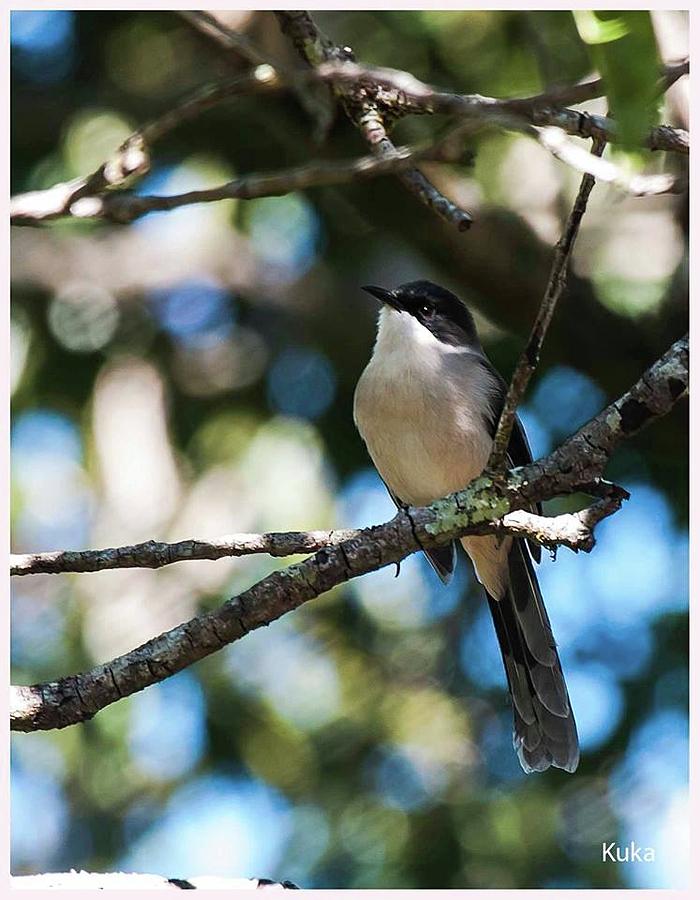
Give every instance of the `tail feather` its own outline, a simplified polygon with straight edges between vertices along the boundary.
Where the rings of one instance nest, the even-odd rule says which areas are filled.
[[[449,545],[427,549],[423,551],[428,561],[443,583],[448,584],[452,578],[456,562],[456,543],[452,541]]]
[[[510,582],[505,594],[500,600],[487,595],[501,651],[514,709],[514,745],[523,769],[527,772],[543,771],[552,766],[574,772],[579,762],[578,737],[565,683],[550,624],[528,552],[523,540],[514,540],[508,559]]]
[[[508,559],[510,579],[513,590],[514,607],[528,648],[537,661],[548,667],[554,666],[556,658],[556,645],[548,616],[533,567],[524,543],[519,540],[514,542]]]

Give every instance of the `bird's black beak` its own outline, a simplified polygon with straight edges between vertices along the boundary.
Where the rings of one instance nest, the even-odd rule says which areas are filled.
[[[381,302],[386,304],[399,311],[403,310],[396,295],[393,291],[376,286],[370,285],[362,286],[362,290],[363,290],[371,295]]]

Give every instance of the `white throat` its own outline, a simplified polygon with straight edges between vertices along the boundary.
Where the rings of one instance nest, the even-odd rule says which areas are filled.
[[[374,356],[383,358],[397,354],[403,356],[417,354],[424,362],[432,356],[438,357],[447,354],[470,352],[468,348],[445,344],[437,338],[412,315],[407,312],[400,312],[388,306],[382,306],[379,315],[377,333],[374,349]]]

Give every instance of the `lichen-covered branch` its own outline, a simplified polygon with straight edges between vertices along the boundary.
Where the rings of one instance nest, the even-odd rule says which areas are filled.
[[[560,546],[564,546],[576,552],[590,552],[595,544],[594,528],[599,522],[618,511],[624,501],[629,498],[629,493],[619,486],[600,482],[606,489],[603,497],[585,509],[572,513],[567,513],[552,517],[543,517],[524,510],[517,510],[504,516],[501,521],[504,533],[527,538],[553,550]]]
[[[436,545],[468,533],[481,533],[479,529],[497,531],[504,517],[537,501],[577,491],[599,492],[600,480],[609,458],[618,444],[670,410],[688,391],[688,342],[686,337],[676,342],[625,394],[595,417],[548,457],[496,479],[484,473],[462,491],[426,507],[402,509],[390,522],[362,530],[336,545],[323,547],[309,558],[270,575],[215,610],[196,617],[152,639],[132,651],[87,672],[36,685],[11,688],[11,728],[22,732],[60,728],[89,719],[104,707],[180,671],[257,628],[270,622],[347,580],[397,562],[424,546]],[[598,514],[591,509],[588,524],[594,524]]]

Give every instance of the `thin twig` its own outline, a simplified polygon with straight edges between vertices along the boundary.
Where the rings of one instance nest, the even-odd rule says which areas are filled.
[[[567,85],[551,88],[537,95],[523,98],[515,98],[505,101],[513,111],[524,110],[530,111],[540,108],[577,105],[605,95],[606,90],[604,81],[601,77],[577,83],[573,85]],[[663,94],[683,76],[689,74],[689,59],[685,58],[679,62],[669,63],[663,66],[658,86],[658,95]]]
[[[332,123],[333,115],[333,106],[327,86],[317,83],[315,78],[309,78],[306,73],[302,77],[277,57],[273,57],[269,52],[263,53],[248,37],[227,27],[213,15],[205,11],[186,12],[181,10],[180,15],[192,26],[227,50],[232,50],[245,57],[256,65],[265,64],[272,67],[275,78],[283,80],[296,96],[302,107],[314,122],[314,139],[318,145],[324,140]]]
[[[65,183],[59,183],[46,190],[29,192],[17,195],[10,200],[10,222],[15,225],[34,224],[72,214],[72,206],[85,198],[93,200],[120,187],[137,176],[142,176],[150,170],[150,149],[153,144],[181,124],[195,117],[224,100],[236,95],[278,91],[281,87],[274,70],[267,66],[260,66],[247,74],[199,89],[177,106],[133,132],[117,149],[113,155],[91,174]]]
[[[646,175],[625,173],[617,166],[567,139],[559,128],[547,127],[538,132],[538,141],[555,157],[577,171],[593,176],[595,180],[611,184],[633,196],[640,197],[680,191],[685,185],[685,181],[667,173]],[[594,145],[605,145],[604,139],[596,135],[594,139]]]
[[[276,68],[279,62],[273,63],[269,56],[264,55],[254,43],[245,35],[228,28],[207,11],[193,11],[179,10],[178,14],[191,26],[205,35],[223,45],[229,50],[233,50],[255,66],[265,63],[274,64]]]
[[[21,731],[51,730],[84,721],[106,706],[170,676],[349,579],[400,561],[424,546],[439,544],[529,505],[534,501],[584,489],[599,478],[617,444],[671,409],[688,390],[688,337],[677,341],[662,358],[656,361],[632,388],[583,427],[548,457],[498,479],[480,476],[464,490],[424,508],[403,509],[387,524],[361,530],[357,536],[336,546],[322,548],[312,557],[272,574],[212,612],[203,614],[88,672],[37,685],[11,688],[11,729]]]
[[[551,270],[546,289],[527,343],[519,359],[512,377],[500,416],[486,470],[497,472],[505,468],[507,452],[514,424],[517,408],[537,366],[544,339],[558,301],[566,284],[567,269],[570,257],[595,179],[592,175],[586,173],[583,177],[572,209],[561,237],[556,246]],[[606,144],[596,139],[591,153],[596,157],[601,157]]]
[[[326,81],[363,91],[397,116],[421,113],[439,113],[479,118],[501,122],[510,121],[514,128],[519,120],[541,127],[550,126],[559,128],[573,136],[588,138],[597,137],[610,142],[618,140],[618,129],[613,119],[543,102],[547,94],[526,98],[504,99],[474,94],[462,94],[442,91],[418,79],[410,73],[389,68],[364,66],[348,60],[331,60],[319,66],[317,75]],[[648,148],[658,150],[670,150],[686,154],[690,151],[688,131],[663,125],[652,128],[645,142]]]
[[[40,192],[15,198],[11,204],[11,222],[16,225],[36,223],[67,215],[77,218],[102,218],[122,224],[127,224],[150,212],[171,210],[189,205],[235,199],[249,199],[282,195],[306,188],[328,186],[362,181],[408,170],[419,160],[458,161],[466,156],[458,136],[465,129],[460,125],[434,144],[421,148],[397,147],[392,154],[382,158],[371,156],[333,162],[323,161],[277,172],[244,176],[211,188],[196,190],[174,195],[139,195],[124,191],[80,197],[66,206],[64,194],[55,203],[53,192]]]

